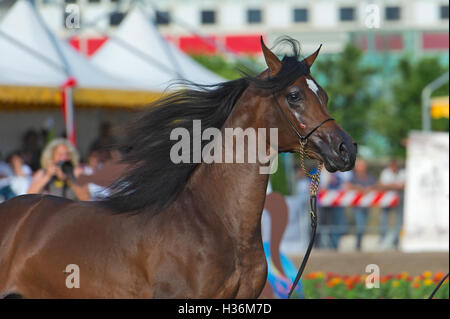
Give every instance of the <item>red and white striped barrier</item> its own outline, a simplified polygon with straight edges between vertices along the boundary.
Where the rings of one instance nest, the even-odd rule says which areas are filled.
[[[349,207],[347,206],[356,207],[395,207],[399,202],[399,194],[394,191],[373,191],[363,194],[357,191],[351,190],[331,190],[321,189],[318,194],[318,202],[321,207],[333,207],[340,206]]]

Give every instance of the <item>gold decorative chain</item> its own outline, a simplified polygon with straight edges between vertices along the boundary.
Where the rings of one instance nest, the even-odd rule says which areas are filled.
[[[302,169],[306,175],[310,178],[311,178],[310,189],[311,195],[316,196],[319,187],[320,179],[320,175],[322,167],[322,163],[320,161],[318,166],[317,167],[317,171],[313,174],[309,173],[306,168],[305,165],[305,159],[307,156],[306,152],[306,148],[305,148],[307,140],[301,140],[300,143],[300,160]]]

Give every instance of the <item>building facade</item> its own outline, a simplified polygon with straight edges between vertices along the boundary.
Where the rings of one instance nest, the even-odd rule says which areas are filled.
[[[214,54],[222,50],[228,50],[240,54],[260,54],[259,38],[263,34],[271,44],[278,36],[288,35],[301,41],[304,52],[313,51],[320,42],[324,44],[323,53],[339,53],[350,40],[365,50],[376,52],[407,52],[418,54],[449,52],[449,2],[442,0],[271,0],[139,0],[32,0],[52,31],[62,37],[71,39],[72,44],[89,55],[94,53],[121,22],[132,5],[141,4],[158,26],[161,33],[188,53],[207,54]],[[13,1],[7,0],[0,0],[0,12],[4,14]]]

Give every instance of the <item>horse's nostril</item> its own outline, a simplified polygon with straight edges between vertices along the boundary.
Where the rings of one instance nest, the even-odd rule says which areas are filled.
[[[339,151],[342,156],[344,153],[348,153],[347,147],[346,147],[344,142],[342,142],[339,146]]]
[[[350,155],[348,150],[347,147],[343,141],[339,146],[339,154],[342,160],[347,163],[350,159]]]

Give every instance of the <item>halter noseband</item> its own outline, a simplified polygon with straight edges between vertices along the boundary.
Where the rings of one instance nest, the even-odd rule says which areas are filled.
[[[305,143],[310,136],[319,128],[325,123],[329,121],[334,120],[334,118],[328,118],[324,120],[319,124],[315,127],[308,133],[304,136],[302,136],[295,126],[293,124],[289,119],[288,117],[281,107],[281,106],[276,98],[274,93],[272,93],[272,94],[277,106],[286,120],[287,120],[290,126],[294,131],[298,137],[299,137],[300,141]]]

